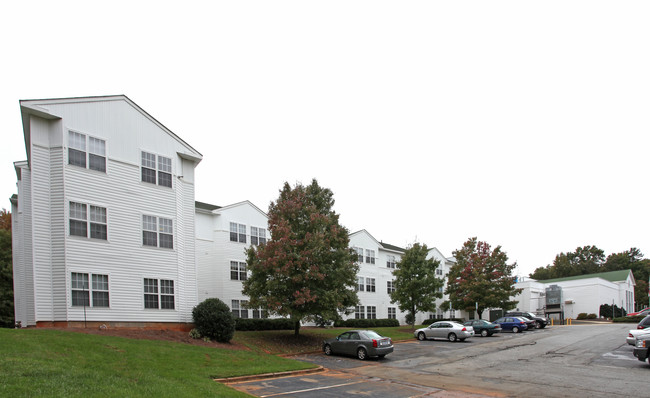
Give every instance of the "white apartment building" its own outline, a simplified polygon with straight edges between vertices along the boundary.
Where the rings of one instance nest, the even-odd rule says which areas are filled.
[[[124,95],[111,96],[20,101],[27,160],[15,162],[18,194],[12,198],[14,287],[16,320],[24,326],[94,322],[137,325],[146,323],[183,324],[191,322],[191,309],[198,303],[195,249],[194,196],[194,170],[203,156]]]

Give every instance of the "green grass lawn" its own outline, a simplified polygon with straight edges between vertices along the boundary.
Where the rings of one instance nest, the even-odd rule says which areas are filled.
[[[208,396],[231,397],[243,397],[247,395],[229,388],[211,379],[216,378],[311,368],[313,365],[255,351],[221,349],[153,340],[140,340],[62,331],[31,329],[26,330],[0,329],[0,396],[7,397],[43,396],[74,397],[114,396],[125,397],[151,396],[160,397],[201,397]]]
[[[313,368],[314,365],[276,356],[280,354],[297,354],[321,349],[322,340],[337,336],[347,328],[301,328],[298,338],[290,331],[236,332],[233,342],[241,344],[251,350],[232,350],[156,340],[144,340],[55,330],[33,329],[0,329],[0,397],[96,397],[136,397],[143,396],[168,397],[200,397],[207,396],[230,397],[248,397],[211,379]],[[395,340],[412,339],[413,335],[408,328],[374,328],[379,333]]]

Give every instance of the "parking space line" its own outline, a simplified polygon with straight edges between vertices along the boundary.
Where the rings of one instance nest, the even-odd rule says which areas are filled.
[[[313,388],[300,390],[284,392],[260,396],[260,398],[264,398],[285,395],[289,395],[294,394],[314,391],[327,389],[341,387],[350,385],[363,383],[365,381],[358,381],[354,382],[346,383],[341,384],[321,387],[317,387]]]

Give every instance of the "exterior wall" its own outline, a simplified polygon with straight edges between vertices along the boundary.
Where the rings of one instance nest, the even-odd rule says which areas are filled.
[[[33,245],[33,260],[28,259],[27,250],[18,257],[18,276],[33,270],[35,302],[35,319],[26,323],[87,321],[98,322],[191,322],[191,309],[197,302],[195,253],[193,168],[200,158],[198,154],[123,97],[111,97],[106,99],[81,99],[74,101],[51,102],[46,100],[38,106],[54,116],[47,118],[31,114],[25,127],[30,163],[30,173],[23,172],[23,182],[19,186],[18,201],[34,211],[32,218],[20,217],[22,224],[18,229],[33,229],[33,234],[24,245]],[[107,241],[69,235],[69,205],[70,201],[107,208]],[[106,144],[106,173],[68,164],[68,130],[104,140]],[[109,307],[72,306],[70,278],[73,272],[108,275]],[[142,245],[142,215],[150,215],[171,219],[173,224],[173,250]],[[172,159],[172,188],[141,182],[141,150]],[[174,280],[174,310],[144,309],[144,278]],[[27,287],[19,300],[28,299],[29,293]],[[188,161],[185,157],[191,155],[197,160]],[[24,179],[27,174],[32,176],[31,182]],[[17,306],[17,312],[23,312],[22,306]]]
[[[551,282],[547,284],[531,280],[519,282],[516,286],[525,290],[514,299],[519,301],[517,310],[543,313],[545,304],[544,300],[545,288],[551,285],[557,285],[562,287],[564,318],[575,318],[581,313],[589,313],[599,314],[600,305],[613,303],[631,313],[634,303],[634,285],[632,280],[629,276],[625,281],[617,282],[612,282],[597,277],[566,281]]]
[[[262,228],[266,230],[267,241],[269,237],[267,216],[251,203],[246,201],[209,212],[197,210],[196,215],[198,280],[198,301],[201,302],[208,298],[216,297],[231,307],[233,300],[249,300],[241,293],[243,281],[231,279],[230,262],[235,261],[245,263],[246,257],[245,250],[251,246],[251,227]],[[232,222],[246,226],[246,243],[230,241],[230,222]],[[248,316],[252,318],[252,313],[249,309]]]
[[[354,233],[350,235],[350,246],[353,248],[360,248],[364,250],[363,261],[358,262],[359,268],[358,279],[363,277],[363,292],[359,289],[357,293],[359,300],[359,306],[363,306],[366,319],[368,315],[367,306],[376,307],[376,318],[381,319],[388,318],[388,308],[394,308],[396,313],[396,318],[401,324],[405,324],[405,319],[406,313],[400,311],[397,303],[392,303],[388,292],[387,285],[387,281],[394,281],[393,270],[387,266],[388,256],[395,256],[395,262],[400,262],[402,253],[397,251],[387,250],[382,247],[380,242],[376,241],[367,231],[363,230]],[[375,292],[367,291],[368,279],[374,279],[375,285]],[[367,250],[371,250],[375,253],[373,258],[369,259]],[[346,319],[356,318],[355,313],[343,317]]]

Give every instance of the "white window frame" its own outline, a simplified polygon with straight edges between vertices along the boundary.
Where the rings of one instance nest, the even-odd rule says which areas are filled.
[[[377,315],[376,306],[366,306],[366,319],[377,319]]]
[[[396,319],[396,308],[394,307],[388,307],[387,310],[387,315],[388,319]]]
[[[108,212],[106,207],[85,203],[79,201],[69,200],[68,203],[68,235],[83,238],[108,241]],[[81,235],[76,233],[73,234],[72,222],[85,224],[85,235]],[[93,236],[98,226],[100,234]],[[80,214],[76,209],[84,208]]]
[[[366,250],[366,263],[373,264],[375,264],[375,250],[367,249]]]
[[[68,129],[68,164],[74,166],[103,173],[106,173],[107,167],[106,144],[106,140]],[[72,162],[71,150],[84,154],[84,161],[83,165]],[[102,167],[93,167],[93,159],[101,159]],[[83,145],[81,142],[83,139]]]
[[[394,281],[393,280],[389,280],[388,282],[387,280],[387,293],[389,294],[395,291]]]
[[[396,268],[396,256],[394,255],[388,255],[387,258],[387,268],[391,268],[392,269]]]
[[[357,254],[358,258],[357,262],[359,263],[363,263],[364,259],[364,249],[359,247],[355,247],[353,248]]]
[[[358,276],[357,279],[357,286],[356,291],[361,292],[365,291],[365,277],[361,276]]]
[[[230,279],[234,281],[243,281],[247,280],[247,266],[246,262],[231,260],[230,263],[230,272],[231,274]]]
[[[236,299],[238,300],[231,300],[231,309],[232,313],[235,318],[248,319],[249,317],[248,310],[248,300],[242,300]]]
[[[110,293],[109,274],[98,274],[87,272],[76,272],[72,271],[70,274],[70,307],[77,307],[110,308]],[[75,304],[74,292],[81,292],[83,297],[82,298],[86,304]],[[106,301],[107,305],[97,305],[97,301],[104,301],[97,298],[99,294],[106,297]],[[78,282],[75,278],[75,275],[80,275],[85,276],[85,280],[81,280],[83,286],[79,287]],[[106,277],[105,290],[104,286],[100,286],[96,277]]]
[[[246,235],[246,231],[247,227],[245,224],[241,224],[234,222],[230,222],[230,241],[233,242],[243,243],[246,244],[247,242]],[[232,239],[236,237],[236,240]]]
[[[376,292],[376,282],[375,278],[365,278],[366,280],[366,292]]]
[[[365,319],[365,307],[363,306],[355,306],[355,319]]]
[[[251,232],[251,244],[254,245],[259,245],[264,244],[267,242],[266,233],[266,229],[264,228],[250,226]]]
[[[142,219],[142,246],[173,250],[175,238],[174,233],[174,223],[173,219],[147,214],[142,214],[141,221]],[[155,238],[155,245],[150,243],[154,240],[151,238]],[[171,247],[170,244],[168,239],[171,239]],[[162,245],[163,241],[164,237],[164,245]]]
[[[173,188],[173,179],[172,158],[160,155],[150,152],[142,150],[141,153],[141,162],[140,166],[141,170],[141,182],[169,188]],[[149,173],[153,172],[153,175],[147,174],[145,179],[145,170]]]
[[[176,293],[175,282],[173,279],[153,278],[143,277],[143,308],[147,310],[175,310],[176,302]],[[147,306],[147,295],[150,299],[155,297],[157,307]],[[148,280],[150,282],[155,282],[155,286],[151,284],[147,285]],[[171,298],[171,307],[169,307],[169,298]],[[149,289],[156,288],[153,290],[147,290]]]

